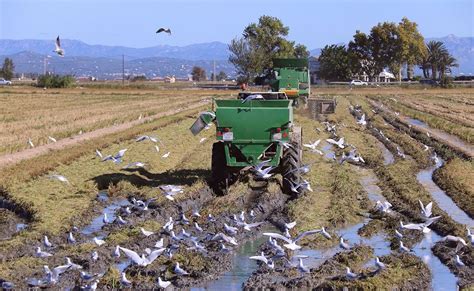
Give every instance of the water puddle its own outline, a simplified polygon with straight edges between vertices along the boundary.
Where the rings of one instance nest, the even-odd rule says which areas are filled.
[[[190,289],[194,291],[209,290],[242,290],[242,286],[252,274],[252,273],[258,269],[258,265],[256,261],[248,259],[249,257],[258,254],[260,249],[261,245],[267,241],[266,237],[261,236],[254,240],[250,240],[239,246],[236,252],[233,253],[232,269],[230,271],[226,272],[217,280],[210,282],[204,286],[200,287],[193,287]]]
[[[377,140],[377,145],[380,149],[382,152],[382,153],[384,160],[383,164],[385,165],[389,165],[393,163],[394,161],[394,157],[393,155],[383,143]]]
[[[104,214],[107,214],[108,219],[111,221],[115,220],[116,216],[115,214],[116,210],[122,207],[122,206],[126,206],[130,204],[127,199],[121,199],[113,202],[102,210],[101,214],[93,219],[91,223],[83,228],[80,232],[85,235],[91,235],[100,231],[105,224],[103,221]],[[98,199],[102,201],[108,201],[109,198],[104,194],[105,190],[98,193]],[[104,196],[108,198],[106,200]]]
[[[452,219],[461,224],[466,225],[470,227],[474,227],[474,220],[471,218],[460,208],[457,205],[443,190],[439,188],[433,180],[432,176],[434,171],[442,166],[445,162],[439,157],[438,157],[435,165],[421,171],[417,174],[417,178],[418,182],[422,184],[425,188],[431,195],[434,200],[442,210],[446,212]]]
[[[331,144],[324,141],[324,146],[322,148],[323,154],[324,152],[324,157],[327,159],[334,160],[336,156]]]
[[[431,127],[427,124],[424,122],[417,119],[411,118],[406,118],[406,120],[409,124],[417,126],[426,129],[428,129],[441,138],[445,140],[458,147],[468,149],[471,151],[474,151],[474,147],[470,144],[467,143],[456,136],[437,129]]]

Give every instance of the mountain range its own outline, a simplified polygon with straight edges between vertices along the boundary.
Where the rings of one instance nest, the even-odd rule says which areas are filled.
[[[184,46],[161,45],[143,48],[135,48],[119,46],[91,45],[78,40],[71,40],[65,39],[61,41],[66,54],[63,59],[53,53],[54,45],[54,40],[18,40],[0,39],[0,62],[6,57],[12,58],[15,65],[15,72],[20,73],[41,73],[45,70],[60,74],[72,74],[78,76],[94,76],[99,78],[112,79],[122,75],[122,56],[124,60],[125,73],[132,75],[145,75],[150,78],[158,76],[174,75],[178,77],[187,77],[190,73],[193,66],[202,66],[210,74],[215,66],[216,72],[223,71],[230,76],[236,76],[235,68],[227,61],[229,53],[227,44],[220,42],[201,43]],[[474,74],[474,37],[459,37],[452,35],[439,38],[429,38],[425,40],[441,40],[453,56],[458,60],[459,68],[454,68],[454,74]],[[320,48],[310,50],[311,55],[317,56],[321,52]]]

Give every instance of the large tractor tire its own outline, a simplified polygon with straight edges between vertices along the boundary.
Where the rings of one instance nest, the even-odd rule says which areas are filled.
[[[225,150],[225,146],[223,142],[218,142],[213,144],[212,152],[211,175],[211,186],[214,192],[219,195],[223,195],[227,194],[228,187],[232,184],[233,180],[233,175],[226,163]]]
[[[301,187],[297,189],[298,191],[296,192],[292,190],[292,184],[297,185],[303,181],[299,170],[302,164],[302,131],[300,127],[295,127],[293,130],[290,142],[291,146],[287,148],[283,148],[283,153],[281,161],[281,171],[283,178],[283,192],[290,195],[294,198],[298,198],[302,195],[304,191]]]

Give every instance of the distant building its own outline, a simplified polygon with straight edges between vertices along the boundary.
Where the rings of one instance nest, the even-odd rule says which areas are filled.
[[[319,75],[320,68],[320,64],[319,60],[315,57],[310,57],[309,60],[309,64],[310,82],[311,84],[315,84],[320,80]]]
[[[393,73],[388,72],[384,69],[379,75],[379,82],[391,82],[391,81],[396,79]]]
[[[175,83],[176,81],[176,80],[175,76],[170,76],[172,77],[167,76],[166,78],[165,76],[164,82],[167,83]]]

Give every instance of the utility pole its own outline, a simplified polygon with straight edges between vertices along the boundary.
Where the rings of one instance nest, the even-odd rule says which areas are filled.
[[[215,63],[215,59],[213,62],[213,82],[216,82],[216,76]]]
[[[124,85],[125,76],[124,63],[124,53],[122,56],[122,85]]]

